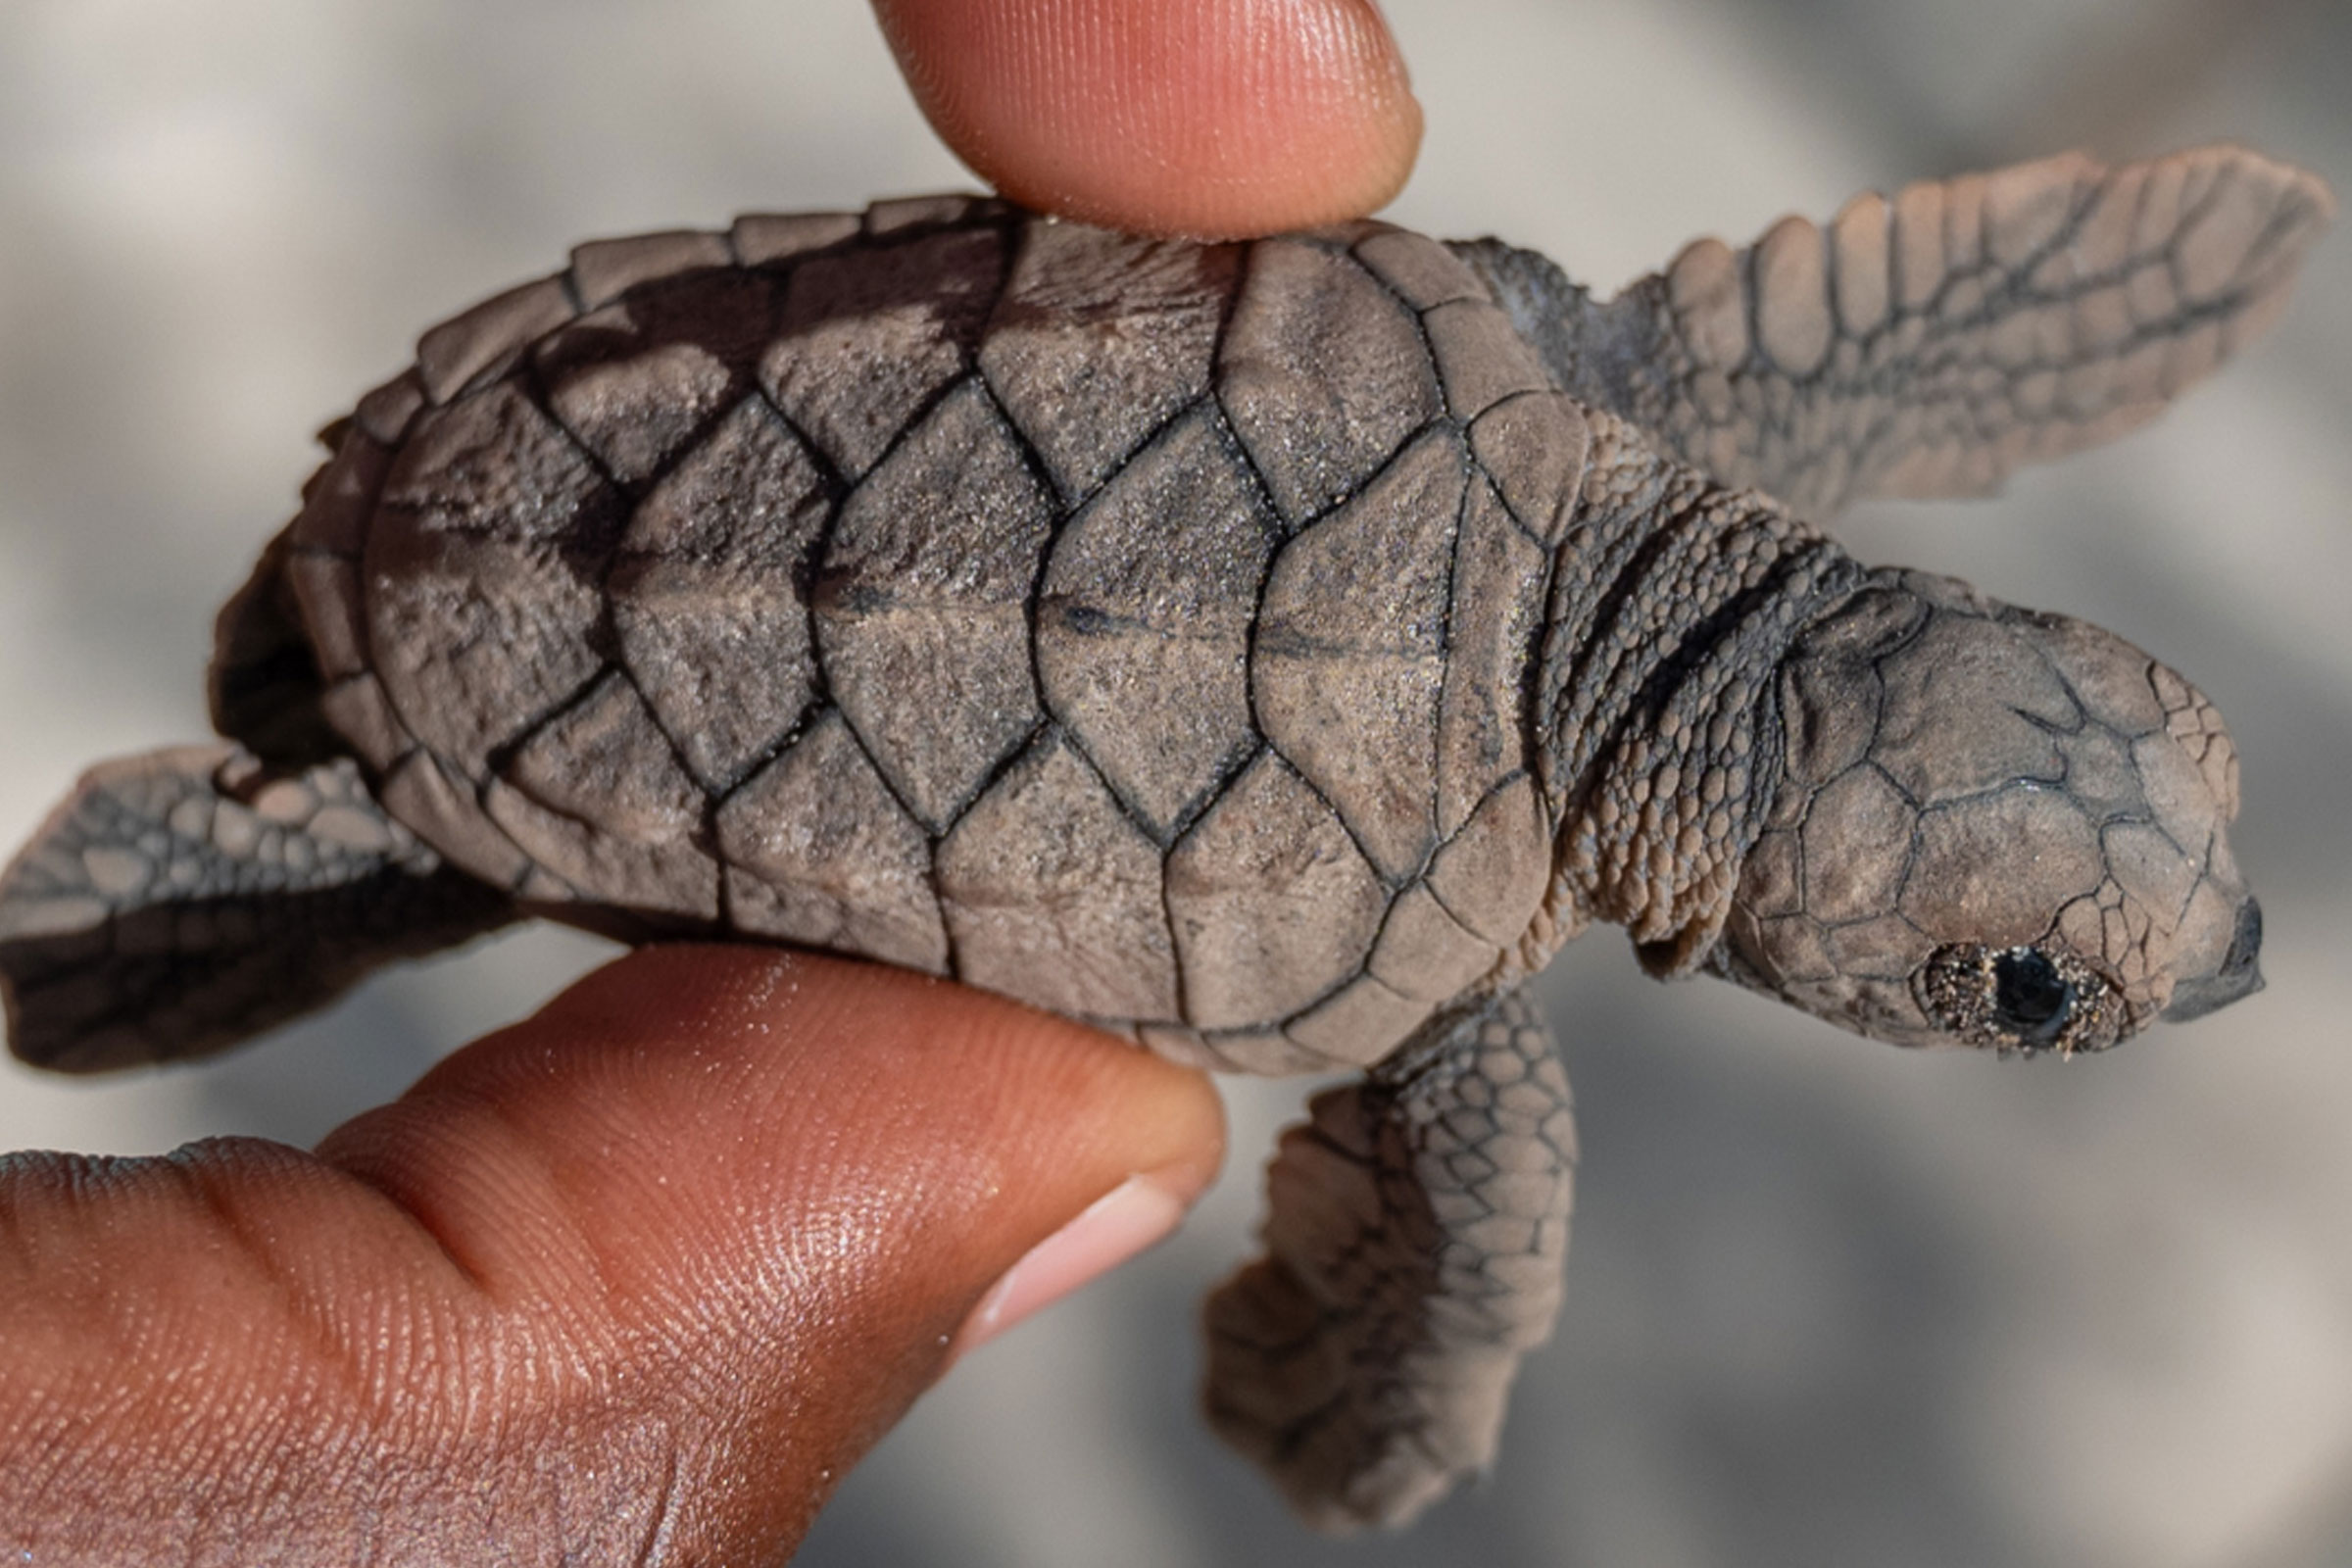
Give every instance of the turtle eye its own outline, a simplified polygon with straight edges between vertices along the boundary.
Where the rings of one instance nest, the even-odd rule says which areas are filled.
[[[2122,1036],[2127,1022],[2121,997],[2106,978],[2074,954],[2028,947],[1998,949],[1977,944],[1955,944],[1936,950],[1917,974],[1917,996],[1936,1022],[1962,1041],[2002,1051],[2074,1053],[2106,1049]]]
[[[2026,948],[2003,951],[1992,959],[1992,1021],[2030,1047],[2047,1047],[2064,1031],[2074,1009],[2075,988],[2039,950]]]

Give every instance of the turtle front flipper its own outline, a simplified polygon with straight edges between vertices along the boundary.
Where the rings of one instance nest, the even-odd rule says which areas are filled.
[[[236,746],[211,745],[162,751],[94,767],[0,878],[0,982],[14,1053],[31,1063],[68,1071],[96,1070],[208,1054],[324,1004],[374,966],[461,943],[518,917],[507,895],[455,871],[378,807],[347,759],[300,770],[270,768]]]
[[[2302,254],[2333,216],[2330,195],[2318,177],[2233,146],[2215,146],[2110,169],[2080,153],[1854,199],[1826,229],[1800,218],[1785,219],[1742,252],[1708,238],[1600,306],[1540,257],[1488,242],[1464,247],[1565,389],[1613,409],[1646,429],[1683,460],[1727,483],[1760,488],[1815,519],[1867,496],[1961,496],[1993,490],[2014,468],[2102,443],[2145,421],[2267,327],[2283,304]]]
[[[1569,1088],[1549,1031],[1532,998],[1518,990],[1469,1012],[1442,1016],[1360,1082],[1317,1096],[1307,1124],[1290,1129],[1270,1169],[1266,1254],[1223,1285],[1207,1304],[1209,1420],[1228,1441],[1266,1467],[1298,1510],[1323,1529],[1403,1524],[1492,1457],[1520,1357],[1548,1336],[1560,1298],[1575,1154]]]

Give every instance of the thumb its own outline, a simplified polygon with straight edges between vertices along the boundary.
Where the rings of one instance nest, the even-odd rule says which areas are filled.
[[[199,1145],[155,1161],[15,1156],[0,1178],[0,1544],[111,1560],[218,1540],[220,1560],[342,1558],[363,1542],[371,1560],[635,1560],[651,1544],[682,1560],[769,1560],[796,1544],[833,1485],[944,1368],[955,1348],[1156,1238],[1212,1174],[1222,1135],[1206,1080],[1071,1024],[941,982],[808,955],[683,947],[643,950],[588,977],[531,1020],[460,1051],[399,1102],[347,1123],[309,1156],[251,1140]]]

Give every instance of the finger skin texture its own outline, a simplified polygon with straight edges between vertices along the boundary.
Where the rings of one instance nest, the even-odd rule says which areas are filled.
[[[956,154],[1008,197],[1039,209],[1140,233],[1215,237],[1264,233],[1361,216],[1393,199],[1411,169],[1422,122],[1394,40],[1369,0],[1201,0],[1198,3],[1139,5],[1118,0],[876,0],[882,27],[923,111]]]
[[[346,1124],[310,1155],[256,1140],[213,1140],[153,1160],[20,1154],[0,1165],[0,1546],[30,1561],[776,1561],[791,1549],[837,1480],[944,1368],[955,1331],[993,1283],[1038,1243],[1139,1171],[1189,1198],[1213,1172],[1222,1133],[1206,1080],[1072,1024],[904,972],[804,956],[719,948],[661,948],[627,956],[580,983],[533,1019],[461,1051],[397,1102]]]

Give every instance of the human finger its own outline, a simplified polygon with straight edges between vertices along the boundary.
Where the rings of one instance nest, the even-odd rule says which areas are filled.
[[[1038,209],[1139,232],[1219,237],[1258,234],[1361,216],[1381,207],[1402,187],[1418,148],[1422,120],[1395,41],[1373,0],[1217,0],[1139,5],[1127,0],[874,0],[879,20],[918,103],[951,149],[1004,194]]]
[[[38,1560],[136,1560],[168,1548],[186,1561],[341,1560],[363,1542],[385,1560],[620,1560],[657,1536],[683,1560],[767,1560],[796,1542],[835,1482],[944,1368],[956,1343],[1134,1250],[1170,1224],[1213,1169],[1222,1134],[1206,1081],[1077,1026],[967,990],[874,966],[769,950],[646,949],[590,976],[530,1020],[456,1054],[401,1100],[341,1127],[312,1155],[254,1140],[216,1140],[156,1160],[12,1155],[0,1176],[0,1542]]]

